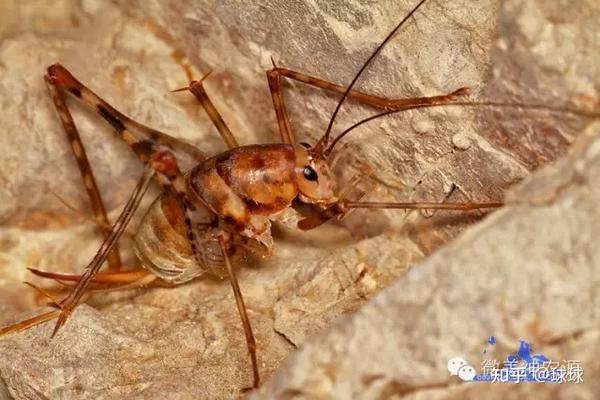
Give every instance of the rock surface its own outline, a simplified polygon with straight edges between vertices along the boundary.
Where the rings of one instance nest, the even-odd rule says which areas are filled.
[[[396,281],[351,317],[346,318],[311,340],[291,356],[287,364],[250,398],[336,399],[347,398],[374,399],[448,399],[563,398],[594,399],[600,397],[600,386],[596,378],[600,373],[600,250],[596,242],[600,219],[600,122],[588,128],[578,139],[569,155],[555,164],[540,171],[508,193],[508,205],[462,235]],[[480,373],[483,359],[502,360],[517,349],[521,339],[529,341],[535,350],[566,366],[566,360],[579,360],[584,371],[582,383],[544,384],[520,384],[463,382],[457,377],[450,377],[445,364],[453,357],[462,357]],[[486,339],[492,334],[498,339],[494,350],[482,354]]]
[[[273,142],[278,137],[264,70],[271,68],[271,55],[278,64],[338,82],[348,82],[375,46],[412,6],[404,1],[369,3],[316,1],[269,2],[244,5],[228,1],[126,1],[116,2],[61,0],[48,9],[35,2],[4,1],[0,6],[0,125],[0,165],[0,323],[18,320],[33,309],[33,297],[19,282],[32,280],[26,266],[55,271],[80,271],[97,249],[99,238],[92,224],[57,201],[54,192],[82,211],[88,209],[80,179],[41,79],[44,67],[58,61],[116,107],[137,120],[191,142],[210,155],[224,148],[200,107],[189,95],[167,92],[186,85],[188,79],[176,59],[186,56],[198,77],[214,68],[206,87],[241,143]],[[232,398],[249,382],[250,372],[243,335],[227,283],[205,279],[181,287],[104,296],[93,303],[97,310],[81,305],[58,337],[50,341],[48,325],[0,340],[0,398],[163,398],[167,392],[179,398]],[[564,8],[546,1],[427,3],[387,47],[358,84],[361,89],[393,98],[445,93],[466,85],[472,88],[473,98],[532,103],[589,110],[597,109],[600,72],[597,41],[599,6],[591,0]],[[326,226],[304,235],[277,228],[275,258],[241,271],[240,278],[258,341],[261,372],[268,378],[295,348],[339,317],[354,310],[427,255],[481,217],[480,212],[468,215],[385,212],[356,213],[341,224]],[[341,149],[341,175],[351,177],[361,159],[375,167],[373,200],[436,201],[495,200],[533,169],[563,153],[591,120],[567,114],[527,110],[447,108],[406,113],[370,124],[350,135]],[[527,328],[553,342],[565,357],[578,358],[577,348],[562,350],[560,338],[581,329],[577,340],[598,340],[587,324],[568,329],[553,320],[541,301],[564,295],[565,318],[580,307],[579,298],[566,296],[579,286],[557,283],[535,287],[547,294],[520,298],[522,302],[538,300],[529,309],[503,309],[504,299],[494,309],[464,311],[473,319],[460,330],[447,328],[445,310],[464,296],[473,304],[484,301],[503,282],[464,281],[482,267],[472,251],[481,232],[498,232],[497,244],[506,238],[496,225],[510,225],[510,214],[532,220],[519,228],[557,252],[546,256],[552,262],[571,256],[588,257],[576,247],[562,250],[536,228],[549,218],[527,202],[531,196],[553,199],[554,178],[512,193],[515,201],[525,205],[504,211],[430,261],[438,267],[414,267],[397,285],[413,284],[400,299],[422,298],[419,304],[389,302],[390,327],[420,326],[420,336],[436,343],[418,348],[416,332],[404,328],[392,340],[405,359],[430,363],[390,367],[369,389],[359,381],[342,389],[364,393],[420,395],[420,386],[443,384],[439,396],[453,396],[445,368],[438,368],[454,350],[471,357],[484,330],[479,322],[486,311],[507,344]],[[72,106],[111,217],[118,214],[140,172],[140,166],[99,117],[76,105]],[[313,142],[323,133],[336,98],[298,84],[286,86],[286,101],[298,138]],[[306,361],[320,350],[312,344],[261,392],[291,396],[314,376],[323,396],[345,393],[315,370],[306,376]],[[348,352],[349,361],[355,356],[347,322],[315,340],[331,350]],[[517,259],[526,252],[507,246],[498,258],[508,283],[520,276]],[[374,111],[348,101],[335,125],[340,129]],[[584,269],[559,272],[549,269],[543,279],[566,275],[592,283]],[[457,259],[468,272],[452,273],[438,263],[459,267]],[[426,303],[437,296],[449,296],[449,302]],[[443,288],[432,295],[427,279]],[[435,319],[417,317],[417,311],[430,312]],[[563,167],[565,186],[574,180]],[[131,248],[129,237],[120,246],[124,252]],[[522,293],[532,288],[519,280]],[[340,378],[348,367],[340,363]],[[373,304],[386,303],[385,294]]]

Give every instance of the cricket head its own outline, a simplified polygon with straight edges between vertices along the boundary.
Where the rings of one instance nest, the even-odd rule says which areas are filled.
[[[338,202],[335,192],[337,184],[328,161],[329,155],[335,146],[352,128],[343,132],[330,142],[331,133],[335,119],[342,105],[349,95],[353,87],[361,75],[370,63],[392,37],[412,16],[427,0],[421,0],[388,35],[365,62],[344,91],[332,114],[327,128],[324,134],[313,147],[301,143],[296,149],[296,156],[295,177],[300,193],[299,197],[302,202],[317,204],[331,205]]]
[[[317,151],[309,145],[305,143],[300,143],[295,149],[295,164],[294,175],[299,191],[299,200],[304,203],[329,205],[337,202],[336,192],[337,186],[336,178],[331,169],[327,159],[321,151]]]

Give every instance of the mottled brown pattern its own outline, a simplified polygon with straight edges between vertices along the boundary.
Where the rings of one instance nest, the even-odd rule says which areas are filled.
[[[223,179],[246,204],[254,212],[258,214],[273,214],[289,206],[291,202],[297,195],[298,189],[293,174],[295,163],[294,149],[289,145],[279,144],[261,145],[244,146],[217,156],[216,167],[219,174]]]
[[[83,143],[66,103],[65,98],[60,88],[49,75],[45,75],[45,80],[58,115],[76,160],[90,203],[91,207],[99,226],[105,231],[105,236],[108,236],[110,232],[106,227],[110,226],[105,207],[100,194],[92,168],[85,152]],[[107,259],[111,270],[118,270],[121,266],[121,258],[119,252],[118,244],[115,244],[114,250],[110,252]],[[79,89],[74,88],[71,92],[79,98],[82,95]],[[52,70],[51,66],[48,71]]]

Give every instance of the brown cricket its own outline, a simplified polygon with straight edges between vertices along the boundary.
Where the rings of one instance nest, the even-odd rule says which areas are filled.
[[[412,10],[390,33],[375,50],[347,87],[274,65],[267,75],[279,129],[281,143],[240,146],[203,88],[203,79],[192,81],[187,88],[198,99],[229,149],[212,157],[207,157],[194,146],[136,122],[121,113],[82,84],[62,65],[56,63],[47,69],[45,80],[79,166],[96,218],[103,227],[109,226],[105,209],[76,127],[66,105],[65,92],[70,94],[102,116],[131,148],[146,168],[142,177],[119,217],[107,232],[106,239],[82,275],[61,274],[31,270],[37,275],[61,281],[76,281],[74,288],[66,297],[52,302],[57,309],[0,330],[0,335],[22,330],[55,318],[54,336],[89,290],[90,283],[111,284],[117,289],[140,287],[155,282],[171,285],[184,283],[206,273],[228,278],[232,286],[245,334],[253,372],[252,387],[256,389],[260,383],[255,340],[234,269],[252,258],[263,259],[271,255],[274,246],[270,225],[274,222],[290,224],[290,219],[281,217],[291,208],[303,203],[313,207],[313,214],[298,220],[294,227],[304,230],[312,229],[333,218],[342,216],[352,209],[361,208],[470,210],[501,207],[503,202],[429,203],[389,203],[365,202],[347,197],[360,179],[353,180],[345,186],[338,183],[332,171],[330,156],[337,143],[348,133],[365,122],[402,110],[448,105],[513,107],[552,110],[552,107],[502,103],[457,101],[468,93],[468,88],[460,88],[451,93],[437,96],[405,99],[388,99],[374,96],[352,89],[363,72],[388,41],[423,4],[422,0]],[[282,77],[294,80],[342,95],[321,138],[313,145],[297,143],[286,113],[281,84]],[[146,213],[135,235],[136,253],[145,270],[119,271],[120,261],[116,245],[153,178],[164,189]],[[331,132],[337,113],[347,97],[385,111],[360,121],[331,139]],[[98,273],[106,260],[112,268],[109,272]]]

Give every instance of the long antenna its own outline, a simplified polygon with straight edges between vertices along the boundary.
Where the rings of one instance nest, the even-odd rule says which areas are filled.
[[[423,4],[427,0],[421,0],[402,20],[387,36],[383,41],[376,49],[362,66],[349,85],[338,103],[333,113],[326,131],[322,138],[317,143],[314,147],[315,151],[318,152],[322,151],[327,146],[329,139],[331,130],[336,117],[342,105],[355,84],[363,72],[370,63],[378,54],[386,44],[403,25]]]
[[[501,102],[490,102],[486,101],[474,102],[455,101],[457,102],[425,104],[416,104],[392,110],[385,111],[366,118],[355,123],[341,133],[333,140],[331,144],[323,153],[326,157],[330,153],[336,144],[346,135],[353,130],[366,123],[379,118],[392,114],[415,109],[426,108],[454,106],[488,107],[493,108],[509,108],[529,110],[553,112],[567,114],[587,118],[600,118],[600,112],[590,112],[566,107],[564,108],[553,106],[534,104],[509,103]]]

